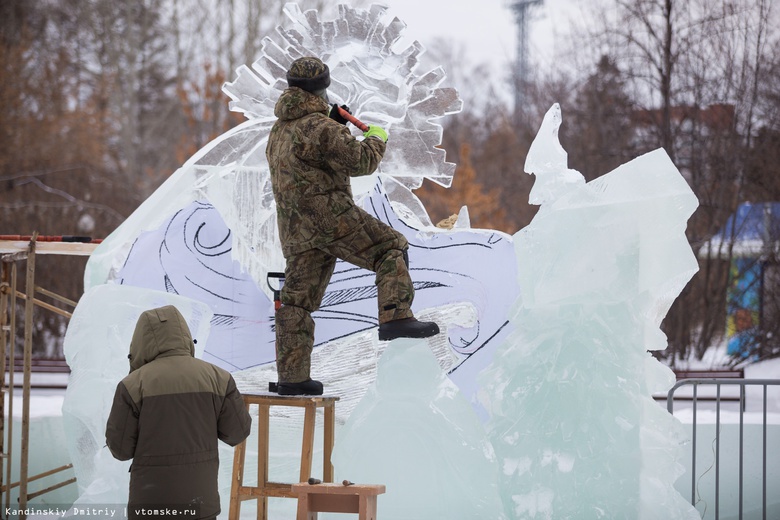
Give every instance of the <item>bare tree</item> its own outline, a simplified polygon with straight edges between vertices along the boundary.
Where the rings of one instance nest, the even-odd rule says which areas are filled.
[[[620,70],[608,56],[602,56],[597,65],[595,70],[584,82],[578,90],[572,107],[567,111],[562,133],[571,166],[581,172],[588,181],[610,171],[636,156],[633,144],[634,114],[634,106],[626,91],[625,80]]]
[[[713,251],[703,247],[745,198],[749,182],[745,177],[757,121],[757,111],[766,63],[775,61],[766,44],[778,38],[769,3],[763,0],[724,2],[665,0],[616,0],[605,4],[597,16],[602,22],[590,40],[594,48],[606,53],[622,71],[636,110],[634,125],[639,150],[663,147],[679,167],[700,200],[700,207],[689,223],[688,236],[700,259],[700,271],[678,300],[664,323],[672,351],[684,357],[691,353],[699,356],[723,334],[725,323],[725,297],[731,249]]]

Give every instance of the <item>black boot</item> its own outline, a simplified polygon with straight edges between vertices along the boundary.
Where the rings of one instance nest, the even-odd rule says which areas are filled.
[[[413,317],[391,321],[383,324],[380,324],[378,334],[380,341],[387,341],[399,338],[425,338],[433,336],[440,332],[438,325],[433,322],[422,322]]]
[[[296,383],[289,383],[281,382],[269,384],[269,390],[277,393],[280,395],[323,395],[323,384],[317,380],[308,379],[308,380]]]

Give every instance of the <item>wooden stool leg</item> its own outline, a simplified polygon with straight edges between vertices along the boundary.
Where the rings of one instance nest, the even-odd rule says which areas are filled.
[[[305,482],[310,478],[311,474],[312,462],[314,443],[314,436],[316,412],[316,406],[313,402],[305,406],[305,410],[302,445],[300,475],[300,482]]]
[[[326,404],[324,407],[324,434],[323,457],[323,482],[334,482],[334,468],[332,464],[332,454],[334,446],[335,432],[335,417],[333,404]]]
[[[228,516],[229,520],[238,520],[240,517],[240,511],[241,501],[239,497],[240,488],[243,484],[243,477],[246,448],[246,440],[236,446],[234,452],[233,471],[231,489],[231,495]],[[249,409],[248,403],[245,408]]]
[[[309,494],[303,494],[298,497],[298,504],[296,520],[318,520],[318,512],[311,512],[309,509]]]
[[[359,499],[359,520],[376,520],[377,510],[377,499],[376,495],[369,496],[361,495]]]
[[[258,421],[258,474],[257,485],[261,494],[257,501],[257,520],[267,520],[268,514],[268,498],[266,494],[266,490],[269,474],[269,467],[270,405],[259,404]]]

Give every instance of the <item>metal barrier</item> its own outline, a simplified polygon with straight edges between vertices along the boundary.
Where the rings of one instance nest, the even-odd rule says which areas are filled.
[[[746,409],[746,401],[745,386],[763,386],[762,457],[763,461],[762,474],[762,503],[763,519],[767,520],[767,387],[774,385],[780,385],[780,380],[770,379],[741,379],[709,378],[693,378],[678,381],[669,391],[667,395],[667,410],[672,415],[674,407],[675,391],[684,386],[692,386],[693,395],[684,398],[692,401],[692,449],[691,472],[691,503],[696,506],[696,482],[697,407],[698,401],[704,399],[715,402],[716,417],[715,430],[715,519],[718,520],[720,511],[720,473],[721,393],[721,385],[739,386],[739,499],[738,506],[739,520],[743,518],[744,436],[744,417]],[[699,385],[716,385],[716,395],[702,398],[698,397],[698,389]],[[734,400],[729,395],[728,400]]]

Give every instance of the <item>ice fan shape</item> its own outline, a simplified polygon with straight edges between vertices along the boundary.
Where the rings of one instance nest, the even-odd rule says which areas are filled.
[[[371,190],[379,175],[391,185],[386,188],[391,199],[407,206],[424,225],[430,223],[424,208],[410,190],[419,186],[424,177],[449,187],[456,165],[445,161],[445,151],[436,147],[441,143],[442,127],[432,120],[460,111],[462,103],[454,89],[438,87],[446,76],[441,66],[420,75],[416,70],[423,47],[416,41],[398,54],[393,48],[406,26],[397,17],[387,22],[386,7],[374,5],[367,11],[340,5],[338,19],[328,22],[320,22],[316,10],[302,12],[296,4],[287,4],[283,10],[291,22],[291,28],[277,27],[277,38],[264,37],[260,58],[250,67],[240,66],[235,82],[224,84],[223,89],[232,99],[231,108],[245,114],[248,121],[223,135],[199,151],[150,199],[156,206],[156,220],[147,214],[137,216],[135,224],[122,226],[131,234],[141,228],[152,229],[177,210],[194,200],[207,199],[215,206],[233,235],[233,256],[256,281],[263,280],[267,271],[279,267],[279,247],[268,167],[264,156],[267,137],[274,120],[273,105],[286,86],[286,70],[292,61],[304,55],[318,56],[329,65],[332,83],[328,91],[332,101],[347,105],[366,122],[385,126],[393,140],[378,173],[353,185],[355,197]],[[121,232],[113,234],[88,276],[88,284],[102,283],[113,275],[104,267],[121,267],[130,235]]]
[[[441,66],[418,77],[415,71],[423,46],[416,42],[398,54],[392,48],[401,36],[406,26],[398,17],[385,24],[387,7],[373,4],[368,11],[339,4],[339,18],[328,22],[319,21],[317,10],[301,12],[297,4],[287,4],[284,11],[294,24],[290,29],[278,28],[278,42],[268,36],[263,40],[261,55],[251,67],[240,66],[236,81],[225,85],[223,90],[232,98],[231,109],[244,113],[249,120],[273,120],[273,104],[286,87],[285,74],[292,61],[303,56],[318,56],[328,65],[331,73],[331,84],[328,90],[330,100],[339,104],[347,104],[360,118],[388,129],[393,142],[380,167],[381,171],[414,190],[426,178],[448,187],[451,183],[455,165],[445,161],[445,151],[436,147],[441,143],[442,127],[430,120],[460,111],[462,104],[455,89],[438,87],[446,76]]]

